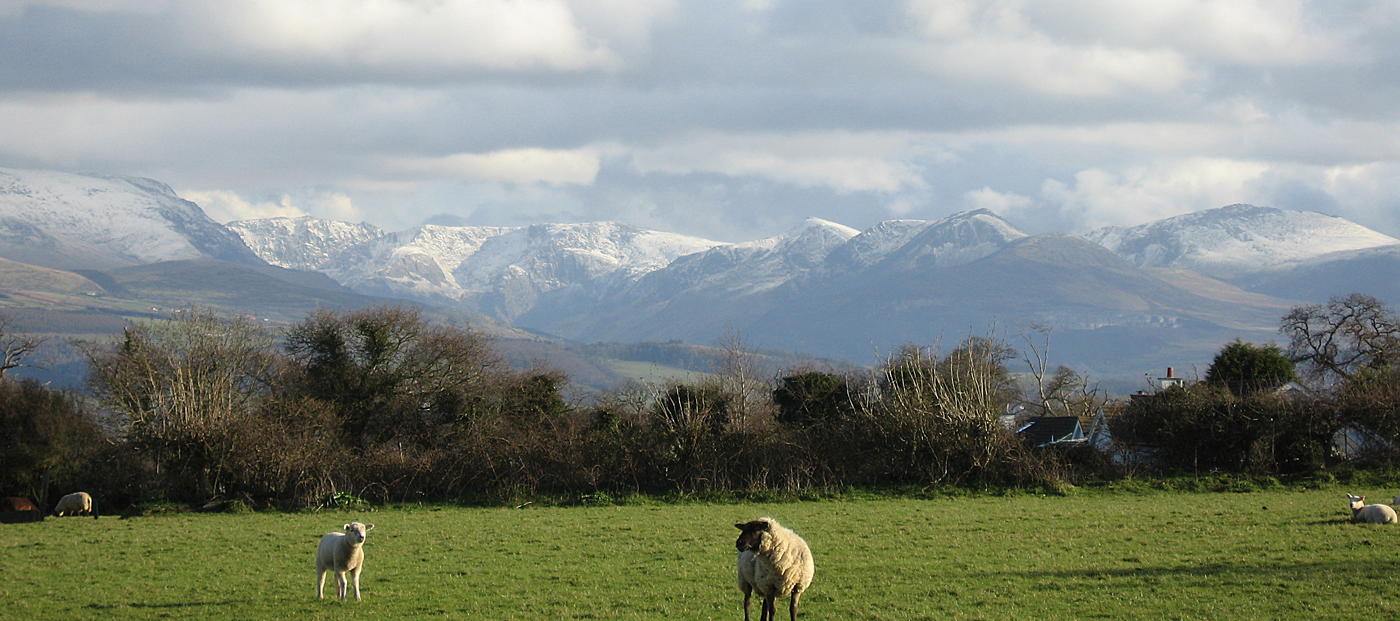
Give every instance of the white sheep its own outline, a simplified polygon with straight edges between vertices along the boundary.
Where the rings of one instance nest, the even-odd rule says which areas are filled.
[[[811,552],[805,540],[773,519],[766,517],[734,526],[742,531],[735,543],[739,553],[736,563],[738,587],[743,592],[745,621],[750,621],[749,608],[752,592],[756,591],[764,598],[761,607],[760,621],[775,621],[775,599],[781,597],[790,597],[790,620],[795,621],[800,595],[809,587],[814,575],[814,564]]]
[[[317,598],[322,600],[326,571],[335,572],[339,598],[343,601],[347,596],[347,583],[353,581],[356,602],[361,600],[360,584],[359,580],[364,561],[363,544],[367,536],[368,531],[374,528],[373,524],[364,524],[355,522],[344,525],[344,533],[337,532],[329,533],[322,537],[318,546],[316,562],[317,584]],[[350,580],[347,581],[346,572],[350,572]]]
[[[1360,523],[1384,524],[1397,523],[1397,512],[1389,506],[1378,504],[1364,505],[1364,497],[1347,494],[1352,512],[1352,521]]]
[[[92,498],[87,492],[76,492],[62,497],[54,508],[54,513],[57,516],[72,515],[89,515],[92,513],[93,503]]]

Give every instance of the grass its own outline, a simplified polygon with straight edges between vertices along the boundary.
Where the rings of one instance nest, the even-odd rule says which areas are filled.
[[[673,381],[685,383],[698,381],[711,374],[648,362],[621,360],[608,360],[612,370],[620,377],[652,383],[663,384]]]
[[[703,504],[506,508],[409,507],[362,513],[181,514],[125,519],[54,519],[34,524],[0,525],[0,617],[19,619],[356,619],[360,618],[739,619],[739,595],[733,584],[733,523],[769,514],[805,535],[817,558],[817,579],[801,606],[806,619],[1333,619],[1388,618],[1395,605],[1400,527],[1349,524],[1342,491],[1276,489],[1250,493],[1091,492],[1055,497],[1022,495],[759,504]],[[352,520],[373,522],[361,602],[315,601],[311,565],[318,536]],[[1359,489],[1376,500],[1394,490]]]

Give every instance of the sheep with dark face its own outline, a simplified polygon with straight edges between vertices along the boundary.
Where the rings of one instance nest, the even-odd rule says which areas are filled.
[[[809,587],[814,575],[814,564],[812,554],[805,540],[773,519],[765,517],[750,522],[734,525],[742,532],[735,543],[739,553],[736,563],[738,587],[743,592],[745,621],[750,621],[749,608],[752,592],[757,591],[762,597],[760,621],[775,621],[775,599],[790,596],[790,621],[795,621],[800,595]]]
[[[343,526],[344,532],[328,533],[321,538],[318,548],[316,561],[317,585],[317,598],[322,599],[326,571],[334,572],[340,600],[346,599],[348,583],[353,582],[356,602],[361,600],[360,584],[359,580],[364,561],[363,544],[367,536],[368,531],[374,528],[373,524],[364,524],[354,522]],[[348,581],[346,575],[347,571],[350,575]]]

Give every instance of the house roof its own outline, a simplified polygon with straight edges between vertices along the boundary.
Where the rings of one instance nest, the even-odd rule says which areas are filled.
[[[1035,417],[1028,420],[1028,424],[1018,431],[1018,435],[1030,442],[1032,446],[1043,446],[1049,444],[1071,440],[1081,440],[1085,438],[1080,421],[1077,417]]]

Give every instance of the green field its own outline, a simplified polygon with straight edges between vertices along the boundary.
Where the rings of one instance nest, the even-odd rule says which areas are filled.
[[[0,615],[6,619],[709,619],[742,619],[733,577],[735,523],[768,514],[807,537],[817,561],[817,578],[802,603],[805,619],[1393,619],[1400,600],[1400,526],[1351,525],[1341,489],[1231,493],[1082,493],[1065,497],[1007,496],[715,505],[700,504],[505,508],[400,508],[358,513],[185,514],[125,519],[53,518],[42,523],[0,525]],[[364,602],[314,601],[312,562],[318,536],[354,519],[377,524],[366,545]],[[1361,489],[1374,500],[1392,496],[1395,490]]]

